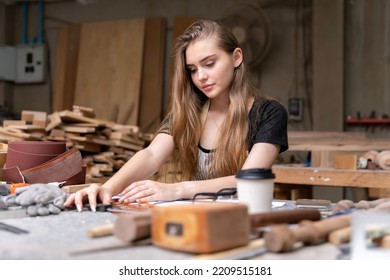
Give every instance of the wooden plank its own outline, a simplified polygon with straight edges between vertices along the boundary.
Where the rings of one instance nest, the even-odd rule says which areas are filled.
[[[311,100],[312,126],[314,130],[331,130],[342,131],[344,124],[344,95],[343,97],[344,87],[344,44],[344,13],[345,0],[336,0],[330,1],[314,0],[312,3],[313,10],[312,19],[312,44],[313,48],[312,59],[312,85]]]
[[[283,165],[274,165],[272,169],[276,176],[275,183],[286,184],[311,185],[320,186],[356,187],[371,188],[390,188],[390,172],[383,170],[345,170],[329,168],[295,167],[297,166]]]
[[[344,132],[332,131],[288,131],[288,140],[290,145],[307,143],[326,144],[343,144],[353,142],[357,140],[366,140],[366,133],[362,132],[342,131]]]
[[[73,105],[74,99],[76,81],[77,65],[79,50],[80,30],[82,25],[78,24],[69,24],[71,25],[66,25],[59,29],[57,33],[55,56],[55,69],[53,102],[52,106],[53,111],[71,110]]]
[[[81,29],[80,43],[76,85],[74,104],[87,107],[93,108],[96,113],[97,118],[105,119],[122,124],[132,124],[136,125],[138,122],[138,115],[144,41],[145,19],[141,18],[137,19],[130,19],[101,22],[83,23]]]
[[[22,120],[4,120],[3,123],[3,127],[8,127],[13,126],[11,127],[16,126],[22,126],[26,125],[26,121]]]
[[[65,125],[61,125],[60,128],[66,132],[79,133],[95,133],[96,131],[95,127],[83,127],[77,126]]]
[[[313,143],[293,144],[289,145],[289,150],[292,151],[359,151],[382,150],[390,150],[390,141],[385,139],[382,140],[378,139],[368,139],[366,140],[357,140],[350,143],[338,144],[319,144]]]
[[[163,108],[163,97],[164,63],[165,50],[166,20],[163,18],[146,18],[145,39],[145,46],[142,73],[142,83],[141,88],[139,116],[138,124],[142,132],[154,132],[160,124],[162,120]]]
[[[339,151],[330,151],[321,150],[317,151],[312,151],[311,156],[311,167],[334,167],[336,158],[340,155],[354,155],[357,157],[363,156],[365,150],[363,151],[354,151],[356,150],[347,151],[343,150]]]
[[[126,133],[115,131],[117,132],[113,131],[115,132],[111,132],[109,138],[112,140],[120,140],[122,141],[140,145],[144,145],[145,143],[145,141],[136,136]]]
[[[59,116],[60,116],[62,121],[64,122],[81,123],[88,123],[97,124],[100,126],[110,125],[109,124],[111,123],[109,121],[92,118],[86,117],[73,112],[68,110],[64,110],[64,111],[59,112]]]

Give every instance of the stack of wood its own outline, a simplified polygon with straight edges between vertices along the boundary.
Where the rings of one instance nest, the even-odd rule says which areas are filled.
[[[53,113],[49,115],[47,113],[38,111],[22,111],[20,120],[3,120],[3,127],[0,127],[0,141],[4,143],[11,141],[59,141],[66,142],[68,148],[76,147],[80,150],[88,167],[87,172],[87,180],[93,181],[97,178],[107,178],[111,176],[129,160],[135,153],[148,145],[153,135],[140,132],[138,126],[132,125],[124,125],[100,119],[96,119],[93,110],[90,108],[78,106],[73,106],[73,110],[66,110]]]

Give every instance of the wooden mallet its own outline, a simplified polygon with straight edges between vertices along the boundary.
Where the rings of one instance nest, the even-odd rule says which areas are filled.
[[[351,214],[347,214],[343,215],[337,216],[317,221],[301,221],[296,228],[291,227],[287,224],[283,224],[272,226],[270,231],[265,233],[264,237],[267,250],[271,252],[285,252],[293,250],[297,242],[301,242],[306,245],[310,245],[319,244],[327,240],[328,235],[332,232],[339,229],[344,228],[349,226],[351,222]]]

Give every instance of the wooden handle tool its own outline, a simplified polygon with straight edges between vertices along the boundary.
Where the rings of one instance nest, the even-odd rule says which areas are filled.
[[[130,242],[150,237],[151,235],[151,220],[152,216],[149,211],[139,213],[119,215],[115,222],[113,232],[116,237],[121,240],[126,242]]]
[[[390,202],[390,198],[380,198],[378,199],[369,201],[365,200],[360,200],[359,202],[355,203],[355,207],[359,209],[367,209],[374,208],[381,205],[382,204],[389,202]]]
[[[265,233],[264,237],[267,250],[271,252],[284,252],[293,250],[296,242],[301,242],[310,245],[318,244],[326,240],[327,237],[330,232],[349,226],[351,221],[351,214],[344,214],[346,215],[337,216],[319,221],[303,221],[299,223],[298,227],[294,228],[290,228],[287,224],[282,224],[273,226],[270,231]]]
[[[289,210],[277,210],[263,213],[255,214],[250,215],[251,229],[270,225],[275,224],[280,224],[284,223],[291,224],[296,224],[304,220],[317,221],[321,219],[321,212],[315,209],[293,209]]]
[[[328,235],[328,242],[334,245],[338,245],[349,242],[351,237],[351,227],[350,226],[336,230],[332,232]]]
[[[372,240],[375,245],[381,248],[386,249],[390,249],[390,235],[384,235],[386,236],[379,237]]]
[[[98,237],[111,235],[113,234],[114,224],[112,223],[108,223],[100,226],[94,227],[88,230],[88,236],[92,238]]]

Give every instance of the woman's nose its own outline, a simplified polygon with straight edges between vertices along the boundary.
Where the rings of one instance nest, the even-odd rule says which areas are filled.
[[[198,78],[199,80],[203,80],[207,79],[207,75],[205,71],[203,70],[198,70]]]

